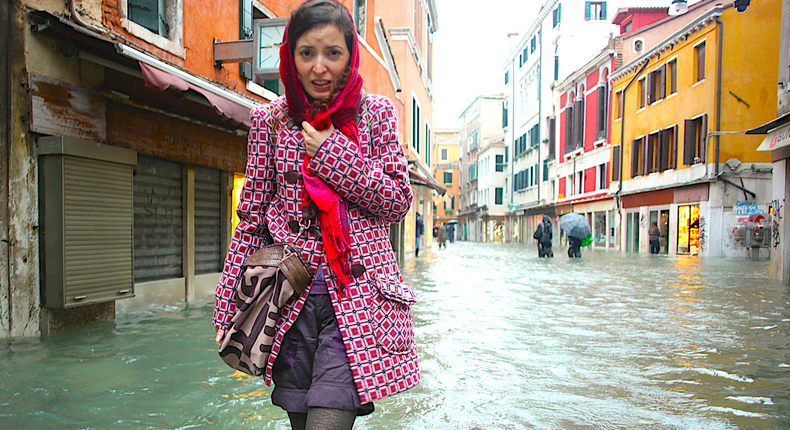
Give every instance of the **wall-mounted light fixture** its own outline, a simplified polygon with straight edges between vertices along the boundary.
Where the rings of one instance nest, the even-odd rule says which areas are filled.
[[[688,5],[686,0],[672,0],[671,6],[669,7],[668,14],[674,16],[683,14],[688,11]]]

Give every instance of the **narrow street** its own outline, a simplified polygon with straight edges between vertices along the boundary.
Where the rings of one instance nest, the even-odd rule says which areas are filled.
[[[639,255],[583,249],[583,258],[572,260],[556,245],[554,259],[539,259],[533,245],[457,243],[405,263],[404,275],[419,297],[413,309],[423,377],[419,387],[376,404],[375,414],[358,419],[355,429],[774,429],[790,427],[790,296],[787,284],[768,279],[768,261]],[[231,428],[288,429],[284,412],[269,403],[270,390],[260,380],[233,373],[217,357],[211,329],[211,302],[204,300],[188,308],[177,305],[117,316],[117,323],[38,339],[16,340],[0,344],[0,427],[12,429],[170,429]]]

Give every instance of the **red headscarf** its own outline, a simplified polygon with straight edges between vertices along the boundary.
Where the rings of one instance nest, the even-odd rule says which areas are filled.
[[[280,74],[285,87],[286,98],[291,116],[297,124],[307,121],[318,130],[325,130],[333,124],[336,129],[359,145],[358,125],[356,119],[361,97],[362,79],[358,72],[360,60],[357,34],[354,30],[353,44],[350,48],[349,66],[350,70],[347,82],[340,92],[327,104],[316,112],[312,111],[308,98],[300,81],[294,60],[291,43],[288,39],[288,27],[287,25],[280,50]],[[313,174],[308,167],[310,159],[305,155],[302,168],[304,186],[309,198],[302,199],[305,207],[311,199],[319,209],[320,224],[326,257],[331,270],[338,278],[342,286],[349,284],[350,265],[348,259],[351,245],[348,221],[348,211],[345,201],[327,184],[319,177]],[[343,10],[353,19],[347,9],[343,5]]]

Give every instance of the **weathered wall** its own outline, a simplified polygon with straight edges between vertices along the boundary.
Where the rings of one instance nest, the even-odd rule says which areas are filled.
[[[10,329],[9,310],[9,272],[8,207],[8,152],[10,119],[9,78],[8,62],[10,51],[10,29],[9,2],[0,2],[0,337],[6,337]]]

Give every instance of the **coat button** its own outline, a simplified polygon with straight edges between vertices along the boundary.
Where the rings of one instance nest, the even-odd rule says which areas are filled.
[[[297,184],[302,178],[302,174],[296,170],[290,170],[284,174],[285,181],[291,184]]]
[[[292,233],[297,234],[300,230],[300,226],[299,221],[295,220],[288,221],[288,226]]]
[[[353,277],[357,278],[361,276],[365,273],[366,269],[364,265],[360,264],[356,263],[358,264],[352,264],[351,269],[351,273]]]

